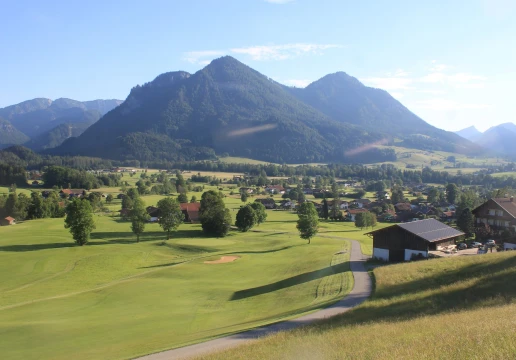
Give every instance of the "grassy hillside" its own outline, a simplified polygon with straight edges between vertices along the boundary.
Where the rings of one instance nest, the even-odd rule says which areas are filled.
[[[280,320],[322,307],[339,299],[349,291],[353,283],[347,264],[348,254],[336,254],[350,245],[344,238],[361,238],[364,243],[369,239],[349,223],[322,223],[320,234],[308,245],[300,239],[295,228],[296,214],[284,211],[268,211],[268,221],[255,229],[260,232],[234,233],[223,239],[204,238],[199,225],[183,224],[171,240],[164,242],[165,235],[156,223],[148,225],[140,243],[136,243],[128,223],[108,215],[95,215],[97,227],[89,244],[83,247],[75,246],[68,231],[63,228],[63,219],[47,219],[27,221],[11,227],[0,227],[0,349],[3,359],[28,359],[37,354],[38,359],[122,359],[159,351]],[[241,203],[238,195],[230,196],[226,188],[226,202],[234,217]],[[218,259],[223,255],[239,256],[235,262],[224,264],[204,264],[205,261]],[[144,196],[147,205],[156,204],[162,196]],[[120,199],[107,207],[114,212],[120,208]],[[232,300],[234,293],[247,295]],[[188,193],[199,197],[200,193]]]
[[[202,358],[210,359],[431,359],[516,359],[515,331],[516,327],[516,284],[513,280],[516,276],[516,253],[508,252],[488,255],[442,259],[381,267],[374,270],[377,291],[370,300],[346,314],[317,324],[289,332],[275,335],[247,346]]]

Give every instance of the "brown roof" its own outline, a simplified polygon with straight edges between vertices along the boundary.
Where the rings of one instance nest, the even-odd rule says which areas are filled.
[[[367,212],[369,211],[365,209],[351,209],[347,211],[351,214],[355,214]]]
[[[505,210],[512,216],[516,218],[516,202],[512,201],[511,202],[511,198],[493,198],[490,200],[492,200]]]
[[[15,220],[15,219],[9,216],[4,219],[10,222]]]
[[[198,202],[194,203],[181,203],[180,206],[181,210],[191,212],[196,211],[198,212],[200,208],[200,203]]]
[[[410,204],[411,203],[396,203],[398,204],[394,205],[396,210],[399,211],[410,211],[412,208]]]

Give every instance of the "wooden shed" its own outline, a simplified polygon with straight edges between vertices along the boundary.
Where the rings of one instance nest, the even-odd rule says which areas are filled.
[[[438,250],[446,246],[455,244],[455,240],[465,234],[434,219],[427,219],[406,223],[398,224],[365,234],[373,238],[373,257],[381,260],[394,262],[411,260],[413,256],[424,257],[428,257],[429,251]]]
[[[14,225],[15,223],[15,219],[9,216],[3,219],[0,219],[0,224],[1,226]]]

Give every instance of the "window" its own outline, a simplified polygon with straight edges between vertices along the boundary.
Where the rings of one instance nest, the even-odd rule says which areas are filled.
[[[493,219],[488,219],[488,223],[489,225],[493,225],[494,222]]]
[[[489,211],[488,209],[488,214],[491,215],[495,216],[493,215],[495,215],[495,210],[490,209]]]
[[[496,213],[496,215],[500,216],[504,216],[502,215],[504,214],[502,210],[497,210]]]
[[[509,227],[509,221],[505,221],[505,227]]]

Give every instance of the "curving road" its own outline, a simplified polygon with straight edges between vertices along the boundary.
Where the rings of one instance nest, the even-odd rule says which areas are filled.
[[[138,360],[163,360],[186,359],[239,346],[248,342],[273,333],[293,329],[297,327],[309,324],[313,322],[344,313],[363,302],[370,296],[372,289],[372,283],[364,264],[367,257],[362,254],[360,244],[354,240],[349,240],[352,244],[350,256],[350,266],[354,279],[354,286],[351,292],[341,300],[329,307],[301,317],[273,324],[228,336],[184,347],[153,354],[138,358]]]

